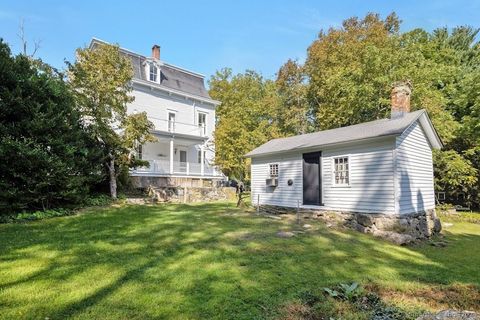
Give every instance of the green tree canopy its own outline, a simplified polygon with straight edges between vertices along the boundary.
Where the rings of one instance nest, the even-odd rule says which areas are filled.
[[[209,82],[210,86],[210,96],[223,102],[216,110],[217,123],[214,135],[216,155],[215,163],[220,166],[224,173],[231,177],[242,180],[249,180],[249,160],[243,156],[257,146],[279,135],[278,126],[274,120],[278,101],[275,83],[270,80],[266,80],[260,75],[253,71],[247,71],[243,74],[232,75],[231,69],[223,69],[212,76]]]
[[[119,170],[114,168],[120,164],[132,165],[131,160],[135,158],[128,156],[133,153],[135,147],[139,144],[155,140],[150,133],[154,125],[148,120],[145,113],[127,115],[127,104],[133,101],[134,97],[130,95],[132,89],[131,84],[133,73],[131,62],[127,57],[121,54],[118,45],[102,45],[92,50],[85,48],[77,50],[77,61],[73,64],[69,64],[70,83],[76,94],[76,99],[87,126],[93,131],[95,136],[102,144],[108,155],[103,162],[108,169],[110,185],[111,198],[117,198],[117,185],[116,181]]]
[[[75,107],[74,98],[62,75],[42,62],[23,55],[13,57],[8,46],[0,39],[0,160],[0,213],[13,213],[20,210],[47,209],[51,207],[68,205],[80,202],[88,193],[91,185],[101,179],[102,175],[100,160],[103,152],[98,143],[82,124],[81,115]]]

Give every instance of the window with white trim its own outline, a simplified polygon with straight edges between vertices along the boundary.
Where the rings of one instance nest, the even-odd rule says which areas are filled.
[[[202,162],[202,151],[203,153],[203,158],[205,163],[205,151],[199,150],[198,149],[197,156],[197,161],[200,165]]]
[[[157,81],[158,75],[158,68],[153,62],[149,62],[148,64],[149,68],[149,80],[153,82],[159,82]]]
[[[347,157],[337,157],[333,159],[334,165],[334,184],[337,185],[349,185],[349,158]]]
[[[278,177],[279,169],[279,165],[277,164],[270,164],[269,166],[269,170],[270,178],[276,178]]]
[[[204,113],[200,113],[199,111],[197,118],[198,124],[198,128],[199,126],[202,135],[206,135],[206,119],[207,115]]]

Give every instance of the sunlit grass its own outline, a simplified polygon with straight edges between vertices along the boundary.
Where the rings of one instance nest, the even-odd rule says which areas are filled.
[[[303,229],[289,221],[270,219],[236,208],[230,202],[190,205],[129,206],[114,208],[94,209],[76,216],[57,218],[24,224],[0,225],[0,318],[55,319],[135,319],[158,318],[189,319],[252,319],[277,317],[285,304],[296,299],[299,293],[306,290],[321,292],[323,287],[341,282],[358,281],[365,285],[374,285],[384,290],[402,294],[391,294],[391,300],[408,308],[437,308],[448,306],[448,302],[440,302],[432,307],[432,303],[415,296],[417,291],[454,286],[480,286],[479,268],[480,264],[480,225],[458,220],[444,230],[447,247],[434,247],[428,244],[411,247],[399,247],[366,235],[344,230],[333,230],[316,221],[309,221],[313,228],[292,238],[280,238],[275,235],[280,230],[298,230]]]

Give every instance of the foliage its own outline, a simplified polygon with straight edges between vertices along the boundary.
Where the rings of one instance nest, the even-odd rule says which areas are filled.
[[[434,151],[435,175],[435,185],[437,190],[450,192],[450,194],[454,194],[459,191],[463,192],[467,192],[478,182],[478,170],[472,166],[471,162],[463,157],[454,150],[443,151],[445,152]]]
[[[362,291],[361,287],[359,286],[357,282],[353,282],[350,284],[341,283],[334,288],[330,288],[326,287],[323,289],[330,297],[337,298],[345,300],[350,301],[356,300],[360,295]]]
[[[138,144],[154,140],[150,132],[154,125],[148,120],[145,113],[127,115],[127,104],[133,101],[134,97],[130,95],[133,72],[131,62],[127,56],[121,54],[119,47],[115,45],[102,45],[92,50],[88,48],[77,49],[77,61],[73,64],[69,64],[70,83],[76,94],[76,98],[86,124],[93,132],[95,136],[102,144],[107,154],[103,162],[109,173],[111,198],[117,198],[117,187],[116,182],[119,165],[133,166],[137,164],[133,155]]]
[[[289,60],[279,69],[276,81],[277,93],[279,97],[279,101],[275,117],[281,132],[286,136],[302,134],[313,131],[314,119],[307,96],[307,87],[306,76],[302,65],[295,61]]]
[[[276,123],[273,119],[278,101],[274,81],[266,80],[255,71],[247,71],[243,74],[232,75],[231,69],[223,69],[212,76],[209,82],[210,86],[210,96],[223,102],[216,110],[217,123],[214,135],[216,154],[215,162],[227,176],[244,181],[249,181],[249,160],[243,156],[256,147],[279,135]]]
[[[74,205],[79,203],[89,194],[90,186],[102,178],[101,168],[98,164],[102,154],[102,150],[90,131],[81,124],[81,114],[76,110],[73,96],[64,80],[63,75],[42,62],[23,55],[12,57],[10,50],[6,44],[0,41],[0,157],[0,189],[0,214],[8,214],[24,210],[48,209],[53,207]]]

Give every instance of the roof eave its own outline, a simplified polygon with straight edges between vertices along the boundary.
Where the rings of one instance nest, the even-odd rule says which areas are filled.
[[[198,95],[190,94],[187,93],[182,91],[173,89],[157,84],[152,83],[148,81],[136,78],[135,78],[131,80],[134,83],[146,86],[152,88],[165,91],[171,93],[183,96],[188,98],[206,102],[212,104],[216,106],[220,105],[222,103],[220,101],[208,98],[203,97]]]
[[[243,156],[247,158],[252,158],[272,155],[289,153],[294,152],[303,152],[313,150],[320,148],[330,147],[339,145],[343,145],[351,143],[367,141],[373,141],[390,137],[397,137],[402,133],[391,133],[393,134],[388,134],[372,137],[360,139],[356,139],[345,141],[318,145],[306,147],[296,148],[285,150],[264,153],[252,154],[253,151],[248,153]]]

